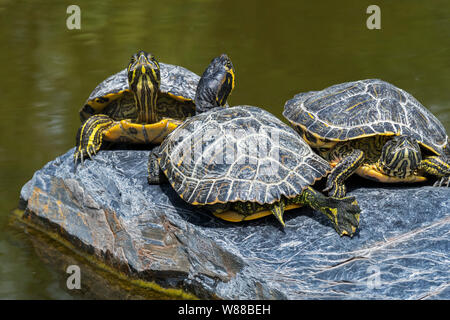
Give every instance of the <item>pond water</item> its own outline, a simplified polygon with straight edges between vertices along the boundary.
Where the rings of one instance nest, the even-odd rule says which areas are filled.
[[[64,272],[44,261],[29,236],[9,225],[10,211],[17,206],[21,188],[38,168],[74,146],[76,130],[80,126],[78,111],[94,87],[102,80],[125,67],[133,53],[140,49],[151,52],[162,62],[181,65],[200,75],[212,58],[224,52],[230,56],[236,69],[236,88],[229,100],[230,105],[247,104],[263,107],[280,117],[285,102],[298,92],[321,89],[336,83],[367,78],[382,78],[411,93],[437,116],[449,131],[450,123],[450,2],[413,0],[377,1],[381,11],[381,30],[368,30],[366,9],[373,1],[275,1],[259,0],[237,1],[176,0],[160,1],[42,1],[0,0],[0,111],[0,299],[65,299],[89,297],[89,293],[80,296],[64,288]],[[67,8],[72,3],[81,8],[81,30],[68,30],[66,26]]]

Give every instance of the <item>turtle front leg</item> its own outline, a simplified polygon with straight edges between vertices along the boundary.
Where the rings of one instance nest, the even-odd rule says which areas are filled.
[[[422,160],[418,168],[424,170],[427,174],[438,177],[438,179],[434,185],[439,187],[444,185],[448,187],[450,186],[450,161],[447,157],[443,156],[431,156]]]
[[[151,184],[159,184],[166,183],[167,179],[165,175],[160,168],[158,160],[160,156],[160,146],[156,146],[150,153],[148,161],[148,183]]]
[[[313,209],[321,212],[327,216],[340,236],[347,235],[352,237],[359,225],[360,216],[361,210],[355,197],[347,197],[338,199],[338,198],[327,197],[310,187],[309,187],[304,190],[302,194],[290,201],[300,205],[307,205]]]
[[[82,164],[84,159],[87,155],[90,159],[100,148],[102,143],[104,132],[113,126],[114,122],[111,118],[107,116],[102,114],[98,114],[88,118],[79,129],[77,133],[76,144],[76,150],[74,156],[75,164],[80,157]]]
[[[323,191],[328,191],[328,195],[331,197],[342,198],[346,195],[346,188],[344,182],[347,179],[363,164],[365,157],[364,152],[358,149],[354,149],[354,150],[342,159],[334,168],[327,178],[327,182],[326,187]]]

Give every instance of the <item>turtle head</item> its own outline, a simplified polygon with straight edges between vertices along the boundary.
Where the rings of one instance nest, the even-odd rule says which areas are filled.
[[[407,177],[413,174],[418,168],[422,159],[420,147],[416,140],[406,136],[397,136],[385,143],[383,147],[381,155],[378,164],[384,173],[389,176],[403,178]]]
[[[204,72],[198,84],[195,97],[196,113],[201,113],[216,107],[223,107],[226,103],[228,97],[234,88],[235,84],[235,74],[233,65],[230,59],[226,54],[223,54],[218,57],[214,58]]]
[[[138,117],[137,121],[141,123],[153,123],[158,122],[156,110],[156,101],[160,85],[160,67],[158,62],[153,55],[144,51],[140,51],[132,56],[127,69],[129,86],[130,89],[134,95],[136,104],[138,111]]]
[[[445,156],[449,159],[450,159],[450,142],[448,142],[443,148],[443,152]]]

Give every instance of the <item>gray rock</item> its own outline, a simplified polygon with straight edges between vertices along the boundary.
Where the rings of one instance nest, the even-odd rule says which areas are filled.
[[[235,224],[219,220],[208,213],[184,203],[168,185],[152,186],[147,184],[147,162],[149,151],[133,151],[127,150],[101,151],[94,159],[74,168],[72,150],[44,166],[22,189],[21,197],[28,210],[28,214],[55,228],[78,247],[101,259],[111,266],[138,278],[153,281],[166,288],[180,288],[201,298],[250,299],[450,299],[450,293],[450,189],[425,186],[373,186],[369,182],[363,187],[351,190],[350,194],[356,196],[362,209],[360,229],[353,238],[339,237],[328,220],[320,214],[303,207],[285,214],[286,227],[283,231],[273,217]]]

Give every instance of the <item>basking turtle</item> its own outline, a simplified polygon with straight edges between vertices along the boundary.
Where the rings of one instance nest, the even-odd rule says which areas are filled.
[[[450,154],[449,139],[443,126],[438,119],[410,94],[384,81],[376,79],[368,79],[334,85],[321,91],[314,91],[298,94],[286,103],[283,114],[306,141],[335,167],[328,177],[325,191],[329,190],[329,195],[342,198],[346,193],[345,180],[354,172],[363,177],[381,182],[394,183],[409,183],[425,181],[428,174],[439,178],[435,185],[449,185],[450,178]]]
[[[210,89],[202,86],[197,88],[198,84],[203,83],[198,75],[180,66],[158,63],[154,56],[144,51],[140,51],[131,58],[128,68],[108,78],[97,86],[91,94],[84,106],[80,111],[80,117],[83,123],[77,134],[77,146],[74,157],[83,159],[86,155],[90,157],[100,149],[103,140],[115,142],[158,144],[178,125],[186,118],[195,114],[195,100],[197,91],[202,92]],[[216,81],[224,84],[216,96],[215,103],[221,106],[225,104],[226,99],[234,87],[234,71],[231,60],[224,54],[212,60],[203,75],[213,77]]]
[[[254,219],[273,214],[284,227],[283,211],[306,205],[325,214],[329,218],[340,235],[353,235],[359,223],[360,209],[354,197],[339,199],[329,198],[314,190],[311,186],[315,181],[325,176],[332,169],[327,162],[317,155],[312,150],[295,131],[265,110],[250,106],[238,106],[229,108],[219,108],[199,114],[188,119],[171,133],[149,156],[149,184],[161,183],[162,178],[167,179],[176,192],[188,203],[204,207],[218,217],[225,220],[235,222]]]

